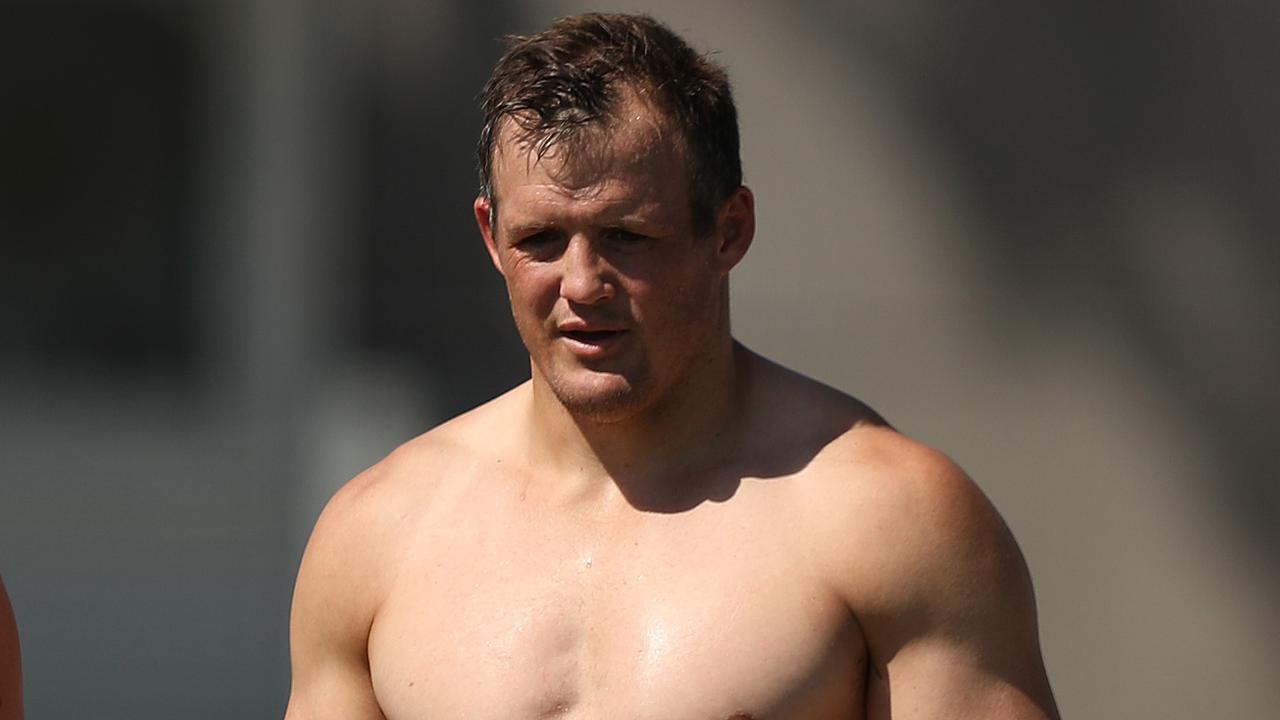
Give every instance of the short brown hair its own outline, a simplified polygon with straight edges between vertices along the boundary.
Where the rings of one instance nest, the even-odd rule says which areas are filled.
[[[716,210],[742,183],[737,116],[727,75],[722,67],[697,52],[666,26],[646,15],[586,13],[557,20],[546,30],[532,36],[508,36],[508,49],[496,65],[480,96],[484,122],[477,151],[481,193],[493,202],[492,164],[497,134],[505,119],[515,122],[520,138],[541,157],[554,145],[578,138],[585,128],[601,126],[616,111],[622,88],[629,86],[650,91],[681,134],[690,164],[691,206],[695,231],[710,231]]]

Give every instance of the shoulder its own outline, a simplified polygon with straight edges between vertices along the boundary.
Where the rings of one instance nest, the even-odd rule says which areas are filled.
[[[421,555],[431,549],[415,539],[446,513],[449,500],[476,472],[468,470],[487,452],[481,429],[500,419],[502,402],[494,401],[405,443],[381,461],[355,477],[335,493],[321,513],[305,549],[295,583],[289,626],[292,682],[287,717],[380,717],[369,677],[368,640],[373,624],[405,562],[430,560]]]
[[[790,458],[784,467],[802,467],[788,491],[796,501],[797,525],[806,529],[802,541],[819,562],[821,572],[862,620],[881,616],[902,619],[915,612],[922,623],[933,613],[966,612],[970,592],[982,587],[997,588],[1013,597],[1029,587],[1022,558],[1004,522],[975,482],[945,454],[894,429],[873,410],[853,397],[762,359],[756,363],[756,392],[765,410],[756,414],[764,419],[753,436],[768,439],[778,452]]]
[[[1052,717],[1052,697],[1040,655],[1036,606],[1030,575],[1015,539],[993,505],[969,476],[944,454],[887,428],[862,427],[842,436],[826,454],[812,490],[811,512],[821,514],[824,536],[815,549],[822,559],[825,577],[859,623],[873,668],[884,678],[896,667],[901,677],[936,677],[924,668],[945,666],[956,687],[986,687],[994,697],[1030,698],[1039,710],[1009,717]]]
[[[762,359],[754,361],[759,423],[751,434],[780,467],[802,468],[791,485],[805,526],[818,535],[805,540],[824,548],[832,557],[832,575],[865,597],[881,582],[899,594],[951,570],[986,570],[973,565],[985,561],[1015,560],[1016,547],[999,515],[975,482],[945,454],[892,428],[877,412],[853,397]]]
[[[344,526],[351,520],[361,521],[407,509],[421,509],[430,505],[436,495],[448,492],[450,483],[465,476],[464,470],[500,452],[497,438],[504,435],[502,429],[513,413],[513,407],[524,387],[524,385],[443,423],[397,447],[384,458],[349,481],[331,498],[317,524],[317,530],[329,530],[332,525]]]
[[[887,426],[859,426],[833,441],[815,461],[810,485],[811,507],[821,514],[831,550],[832,573],[850,598],[868,610],[884,605],[899,613],[907,606],[923,608],[931,598],[941,598],[983,582],[1005,586],[1011,575],[1024,575],[1022,558],[1005,523],[978,485],[948,456]]]
[[[845,604],[858,623],[876,680],[872,694],[882,699],[890,691],[895,702],[935,708],[937,716],[1054,718],[1053,700],[1040,656],[1034,596],[1027,567],[1008,527],[976,483],[948,456],[893,429],[865,406],[831,388],[812,388],[784,379],[790,413],[799,421],[770,426],[789,443],[818,450],[801,453],[808,460],[788,485],[792,526],[825,587]]]
[[[511,397],[518,389],[452,419],[402,444],[384,458],[343,485],[329,500],[317,521],[308,545],[307,555],[324,555],[340,563],[349,553],[362,555],[360,566],[370,567],[368,554],[385,553],[393,549],[396,539],[404,537],[407,527],[420,522],[473,474],[467,471],[497,452],[494,436],[502,434],[498,429],[510,413]]]
[[[900,532],[917,536],[968,525],[975,521],[999,521],[986,498],[959,466],[941,452],[894,429],[877,412],[854,397],[759,357],[755,359],[756,416],[760,419],[749,435],[775,454],[793,456],[791,464],[805,467],[797,486],[802,495],[813,496],[808,508],[841,523],[844,532],[891,530],[882,521],[914,521],[893,523]]]
[[[988,500],[971,478],[947,455],[888,426],[864,424],[850,429],[827,446],[815,460],[815,469],[823,481],[822,491],[838,497],[845,497],[875,517],[914,522],[894,524],[905,536],[971,529],[974,522],[987,523],[999,520]]]
[[[1030,575],[1013,535],[982,490],[959,466],[941,452],[885,427],[860,427],[839,438],[823,455],[811,491],[825,531],[822,554],[828,578],[860,623],[874,662],[884,665],[906,647],[951,647],[958,656],[976,658],[1011,677],[1040,667],[1036,610]],[[1026,683],[1038,686],[1043,683],[1033,676]]]
[[[392,579],[407,542],[424,523],[428,523],[473,474],[468,470],[494,451],[483,434],[499,423],[509,396],[503,396],[443,424],[399,446],[393,452],[343,485],[328,501],[315,524],[302,559],[295,590],[294,612],[306,611],[311,601],[340,602],[356,623],[370,622]]]

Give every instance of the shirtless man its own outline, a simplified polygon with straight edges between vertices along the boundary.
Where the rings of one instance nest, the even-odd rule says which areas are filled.
[[[562,20],[537,36],[515,40],[485,89],[480,159],[483,188],[473,210],[493,264],[506,280],[515,322],[532,360],[530,381],[406,444],[338,491],[318,521],[299,571],[291,625],[293,672],[288,720],[589,718],[607,720],[1055,718],[1057,714],[1040,656],[1032,589],[1020,552],[998,515],[974,484],[946,457],[897,433],[862,403],[750,353],[730,337],[728,275],[750,246],[754,230],[753,194],[741,185],[736,116],[725,75],[664,27],[645,17],[587,15]]]

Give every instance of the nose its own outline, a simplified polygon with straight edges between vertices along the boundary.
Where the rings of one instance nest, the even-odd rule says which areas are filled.
[[[561,259],[563,265],[560,288],[560,294],[568,301],[579,304],[595,304],[612,298],[615,292],[612,271],[607,262],[593,247],[588,238],[578,235],[571,239]]]

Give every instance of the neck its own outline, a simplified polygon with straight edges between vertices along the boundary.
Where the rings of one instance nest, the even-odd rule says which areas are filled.
[[[737,436],[741,418],[749,353],[727,337],[725,342],[691,368],[681,382],[667,389],[649,405],[624,418],[605,421],[573,414],[559,401],[534,368],[529,416],[530,459],[544,476],[555,478],[556,495],[578,500],[601,499],[618,492],[635,506],[659,507],[681,503],[685,495],[701,491],[690,485],[725,458]]]

